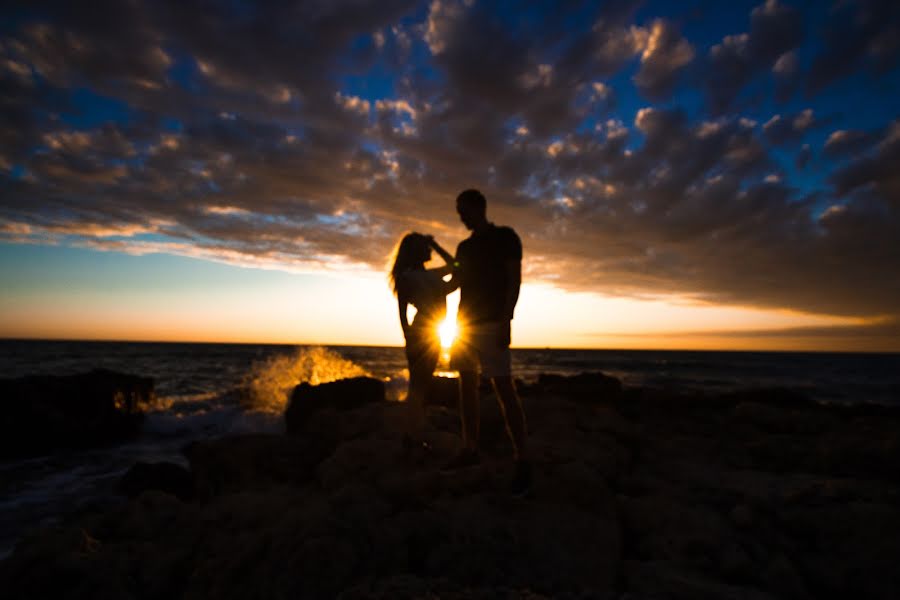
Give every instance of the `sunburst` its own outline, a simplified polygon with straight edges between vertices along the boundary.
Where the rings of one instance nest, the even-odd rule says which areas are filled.
[[[438,327],[438,332],[440,340],[441,346],[444,349],[449,349],[453,344],[457,336],[457,326],[455,320],[448,316]]]

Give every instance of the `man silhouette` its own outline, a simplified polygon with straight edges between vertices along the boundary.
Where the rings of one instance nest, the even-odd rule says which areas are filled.
[[[512,228],[496,226],[486,218],[486,199],[479,190],[469,189],[458,194],[456,208],[462,223],[473,233],[458,245],[453,273],[460,286],[459,318],[460,340],[454,349],[451,367],[460,371],[460,407],[463,447],[459,455],[444,468],[451,469],[479,463],[478,442],[480,424],[478,371],[492,382],[513,448],[515,468],[511,491],[522,496],[530,490],[531,470],[525,456],[526,436],[526,421],[524,412],[511,375],[510,329],[520,289],[522,248],[520,239]]]

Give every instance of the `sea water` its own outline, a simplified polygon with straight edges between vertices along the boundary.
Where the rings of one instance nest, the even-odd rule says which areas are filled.
[[[32,528],[52,523],[67,513],[117,501],[114,484],[136,461],[171,461],[185,463],[180,451],[187,442],[240,432],[277,432],[283,428],[282,415],[291,389],[302,381],[314,384],[365,374],[385,380],[388,398],[402,400],[408,376],[402,347],[338,347],[220,344],[36,341],[0,341],[0,378],[37,374],[69,374],[104,368],[155,378],[157,401],[145,420],[142,434],[135,441],[111,448],[66,452],[23,460],[0,462],[0,558],[10,552],[17,538]],[[822,402],[852,403],[865,402],[900,404],[900,354],[871,354],[517,349],[512,351],[514,376],[527,382],[544,373],[572,374],[597,370],[620,378],[626,386],[648,386],[716,393],[751,387],[778,387],[796,390]]]

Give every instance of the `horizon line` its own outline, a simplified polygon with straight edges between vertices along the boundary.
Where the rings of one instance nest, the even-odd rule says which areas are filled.
[[[316,342],[281,342],[170,340],[132,339],[97,338],[90,339],[68,338],[8,337],[0,336],[0,343],[11,342],[60,342],[89,343],[175,344],[192,345],[276,346],[295,347],[303,346],[377,348],[403,349],[404,345],[330,343]],[[709,349],[687,348],[656,348],[650,347],[638,348],[537,346],[511,346],[512,350],[590,351],[613,352],[684,352],[707,353],[769,353],[792,354],[848,354],[871,355],[900,355],[900,350],[879,351],[875,350],[823,350],[809,349],[797,350],[775,349],[748,349],[730,348]]]

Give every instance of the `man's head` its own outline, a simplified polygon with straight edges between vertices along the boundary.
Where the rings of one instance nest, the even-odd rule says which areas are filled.
[[[474,230],[487,223],[486,212],[486,200],[483,194],[479,191],[475,189],[467,189],[459,194],[456,200],[456,205],[457,211],[462,222],[468,230]]]

